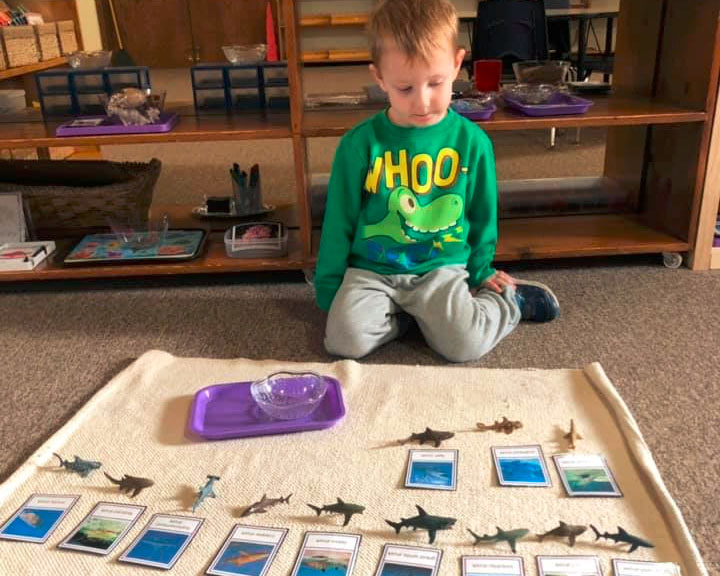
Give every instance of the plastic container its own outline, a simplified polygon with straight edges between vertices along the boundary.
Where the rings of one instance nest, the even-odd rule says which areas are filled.
[[[261,222],[238,224],[225,231],[224,240],[226,253],[230,258],[246,258],[279,257],[287,254],[287,244],[288,232],[286,227],[280,222],[265,221]],[[267,228],[264,231],[261,227]]]
[[[67,56],[68,65],[72,68],[103,68],[109,66],[111,61],[112,51],[100,50],[88,52],[81,51],[75,52]]]
[[[307,417],[317,408],[327,392],[328,382],[321,376],[313,372],[301,372],[279,371],[252,383],[250,388],[251,396],[257,404],[268,416],[281,420],[295,420]]]
[[[537,84],[561,84],[565,82],[571,62],[559,60],[527,60],[513,63],[513,70],[518,83]]]
[[[230,45],[222,47],[223,52],[228,61],[234,64],[239,63],[255,63],[264,61],[266,59],[267,45],[265,44],[255,44],[251,45]]]

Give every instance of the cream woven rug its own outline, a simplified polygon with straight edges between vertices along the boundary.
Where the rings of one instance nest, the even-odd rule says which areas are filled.
[[[269,576],[289,575],[306,530],[361,533],[363,537],[354,575],[373,575],[384,543],[428,546],[426,533],[402,531],[398,537],[384,521],[414,515],[414,504],[421,504],[430,513],[458,518],[454,530],[439,532],[434,546],[444,550],[440,575],[460,575],[460,555],[510,555],[506,543],[473,547],[468,527],[479,533],[493,532],[496,525],[506,529],[525,527],[535,533],[550,530],[560,519],[573,524],[592,524],[614,533],[617,525],[653,541],[656,549],[640,549],[629,556],[623,547],[583,534],[573,549],[560,540],[527,538],[517,545],[528,575],[536,575],[535,555],[598,555],[604,574],[611,574],[611,559],[655,560],[680,564],[684,576],[708,574],[679,511],[665,487],[631,414],[598,363],[581,370],[495,370],[474,368],[367,365],[349,361],[326,364],[298,364],[263,361],[178,358],[160,351],[149,351],[111,381],[0,487],[0,518],[3,522],[33,493],[81,494],[79,501],[45,545],[0,541],[0,575],[74,575],[149,574],[148,569],[115,561],[154,513],[186,514],[207,474],[218,474],[217,498],[209,500],[194,514],[207,520],[171,572],[178,575],[202,575],[235,523],[289,528],[289,533],[270,570]],[[185,437],[184,431],[194,391],[211,384],[256,379],[280,368],[309,369],[336,377],[341,382],[348,416],[332,429],[298,434],[211,442],[192,442]],[[392,443],[430,425],[433,429],[463,431],[442,446],[459,450],[457,492],[403,489],[408,447]],[[566,449],[562,436],[572,417],[584,437],[577,451],[604,454],[625,497],[621,498],[567,498],[550,456]],[[141,503],[149,508],[109,557],[56,549],[57,544],[100,501]],[[551,488],[510,488],[497,486],[490,445],[542,444],[553,484]],[[57,469],[51,452],[101,461],[112,475],[125,473],[153,478],[157,483],[132,500],[112,487],[99,470],[86,479]],[[337,496],[367,507],[343,530],[340,517],[323,515],[318,519],[306,505],[332,503]],[[238,518],[239,512],[266,492],[272,497],[293,493],[291,504],[275,507],[267,514]],[[490,422],[504,415],[522,421],[525,427],[511,435],[470,432],[477,421]]]

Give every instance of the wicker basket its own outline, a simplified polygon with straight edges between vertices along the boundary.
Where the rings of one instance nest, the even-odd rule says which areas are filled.
[[[58,21],[57,25],[60,48],[63,55],[69,54],[78,50],[77,38],[76,37],[74,21],[70,20]]]
[[[7,64],[2,40],[0,37],[0,70],[3,70],[7,68]]]
[[[22,66],[39,62],[40,57],[35,34],[33,27],[29,26],[6,26],[1,28],[4,40],[6,55],[9,67]]]
[[[155,158],[148,163],[122,163],[103,161],[0,160],[0,191],[17,191],[22,193],[31,240],[45,240],[107,231],[110,220],[121,224],[137,226],[147,225],[153,189],[161,170],[161,162]]]
[[[35,25],[35,29],[39,46],[41,58],[44,61],[61,57],[60,48],[56,23],[52,22],[48,23],[40,24]]]

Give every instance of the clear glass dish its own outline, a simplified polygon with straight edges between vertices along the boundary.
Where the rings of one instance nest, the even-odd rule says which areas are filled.
[[[524,104],[545,104],[553,95],[559,91],[557,86],[546,84],[517,84],[503,88],[502,94],[509,96],[518,101]]]
[[[561,84],[566,81],[571,62],[559,60],[527,60],[513,63],[513,69],[517,82],[521,84]]]
[[[320,375],[309,371],[303,372],[281,371],[269,375],[263,379],[252,382],[250,390],[251,395],[260,408],[270,417],[282,420],[291,420],[303,418],[310,415],[317,408],[327,392],[328,382]]]
[[[68,65],[72,68],[104,68],[110,65],[112,55],[112,51],[102,50],[97,51],[77,51],[67,56]]]
[[[267,44],[254,44],[252,45],[234,45],[222,46],[223,52],[228,61],[234,64],[238,64],[255,63],[265,61],[267,50]]]

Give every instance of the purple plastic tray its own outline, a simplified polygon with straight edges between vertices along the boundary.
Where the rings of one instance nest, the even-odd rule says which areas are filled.
[[[170,112],[168,113],[162,113],[158,122],[153,124],[125,126],[116,117],[98,116],[88,116],[76,118],[59,126],[56,130],[56,137],[79,136],[112,135],[147,133],[158,133],[169,132],[177,123],[179,119],[177,113]],[[102,122],[98,125],[89,125],[83,126],[78,124],[84,121],[91,122],[102,118]]]
[[[462,100],[455,101],[451,104],[454,110],[461,115],[473,121],[482,121],[490,119],[491,117],[497,109],[496,105],[492,102],[479,104],[479,105]]]
[[[545,116],[562,115],[581,114],[586,113],[593,102],[570,94],[562,93],[554,93],[545,104],[526,104],[514,98],[510,95],[503,94],[503,98],[508,106],[521,112],[529,116]]]
[[[290,433],[323,429],[331,427],[342,419],[346,413],[340,384],[336,379],[323,375],[328,384],[327,392],[318,406],[309,416],[295,420],[275,420],[264,413],[252,398],[250,391],[251,382],[243,382],[213,385],[202,389],[196,393],[191,407],[188,424],[188,431],[194,435],[213,440]]]

